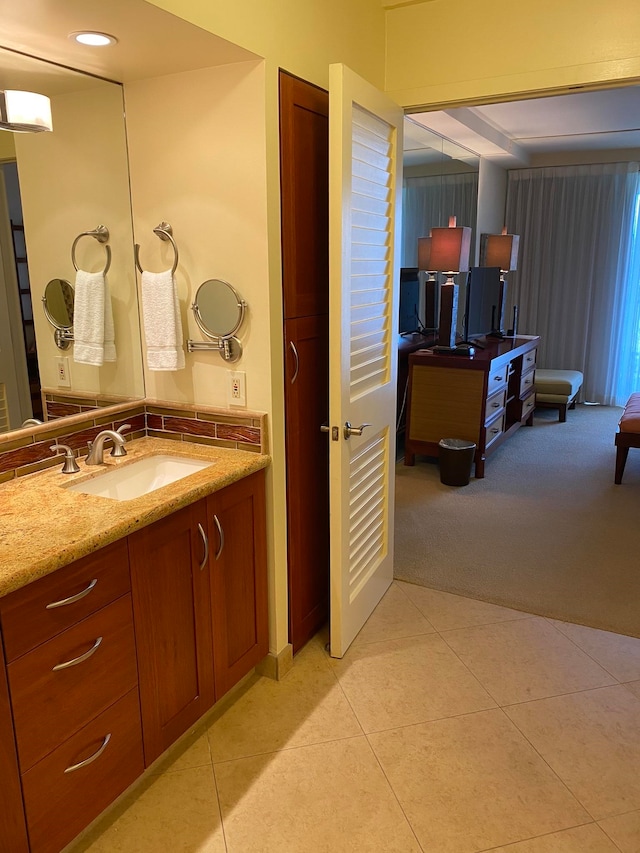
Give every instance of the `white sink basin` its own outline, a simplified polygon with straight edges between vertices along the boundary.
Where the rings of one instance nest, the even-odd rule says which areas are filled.
[[[127,464],[83,482],[74,484],[68,487],[72,491],[119,500],[129,500],[149,493],[214,464],[214,462],[162,455],[156,455]]]

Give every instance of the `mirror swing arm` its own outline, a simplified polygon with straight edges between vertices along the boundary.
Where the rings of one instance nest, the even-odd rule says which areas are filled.
[[[74,340],[73,323],[73,288],[70,283],[62,279],[52,279],[46,286],[42,301],[44,312],[48,321],[54,329],[54,342],[59,349],[66,350]],[[71,249],[71,258],[76,273],[79,269],[76,261],[75,250],[78,241],[85,236],[91,236],[106,247],[106,260],[103,275],[108,272],[111,262],[111,249],[108,242],[110,236],[109,229],[104,225],[98,225],[94,230],[82,232],[74,239]],[[60,286],[64,300],[70,299],[71,304],[71,324],[65,324],[55,317],[48,304],[47,290],[56,284]]]
[[[187,340],[187,349],[189,353],[206,350],[217,350],[226,362],[237,362],[242,356],[242,344],[236,334],[243,322],[247,307],[246,303],[231,284],[221,279],[209,279],[201,284],[196,293],[192,308],[197,325],[207,340],[201,341]]]

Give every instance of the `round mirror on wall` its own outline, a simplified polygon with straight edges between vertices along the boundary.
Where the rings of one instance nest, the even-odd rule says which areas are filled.
[[[48,321],[55,328],[54,337],[56,345],[61,349],[67,349],[73,339],[74,297],[74,289],[68,281],[61,279],[52,279],[47,283],[42,300],[44,311]]]
[[[196,293],[192,309],[199,328],[210,341],[200,343],[189,340],[188,347],[190,352],[200,349],[218,349],[225,360],[234,362],[240,358],[242,351],[242,344],[235,335],[243,321],[246,309],[246,305],[232,285],[220,279],[211,279],[202,283]]]
[[[219,279],[210,279],[201,284],[196,293],[193,308],[197,323],[205,335],[214,338],[225,338],[234,335],[241,325],[244,316],[245,304],[236,291],[229,283]]]

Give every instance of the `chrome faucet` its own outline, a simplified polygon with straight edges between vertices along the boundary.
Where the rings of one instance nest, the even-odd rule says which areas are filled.
[[[100,432],[89,446],[89,453],[86,459],[86,466],[103,464],[104,444],[107,439],[111,439],[115,444],[111,452],[111,456],[121,456],[126,455],[126,451],[124,447],[125,440],[121,433],[113,430],[106,429]]]

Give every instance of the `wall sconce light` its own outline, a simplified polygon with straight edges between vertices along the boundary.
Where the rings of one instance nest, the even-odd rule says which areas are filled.
[[[16,132],[31,132],[52,131],[52,121],[50,100],[47,96],[31,92],[15,90],[1,90],[0,95],[0,129]]]
[[[427,244],[423,248],[423,259],[428,261],[429,270],[446,274],[446,282],[440,286],[440,319],[438,333],[438,346],[454,348],[456,344],[456,335],[458,300],[458,288],[454,276],[461,272],[468,272],[471,240],[471,227],[456,226],[456,216],[449,217],[449,227],[434,227],[429,238],[420,239],[430,239],[428,260],[426,256]]]
[[[519,245],[519,235],[509,234],[505,225],[500,235],[488,234],[481,234],[480,257],[480,266],[487,267],[500,267],[500,305],[497,329],[502,331],[504,327],[504,311],[506,303],[507,286],[505,279],[506,273],[517,269]],[[513,335],[515,331],[517,311],[514,306]]]

